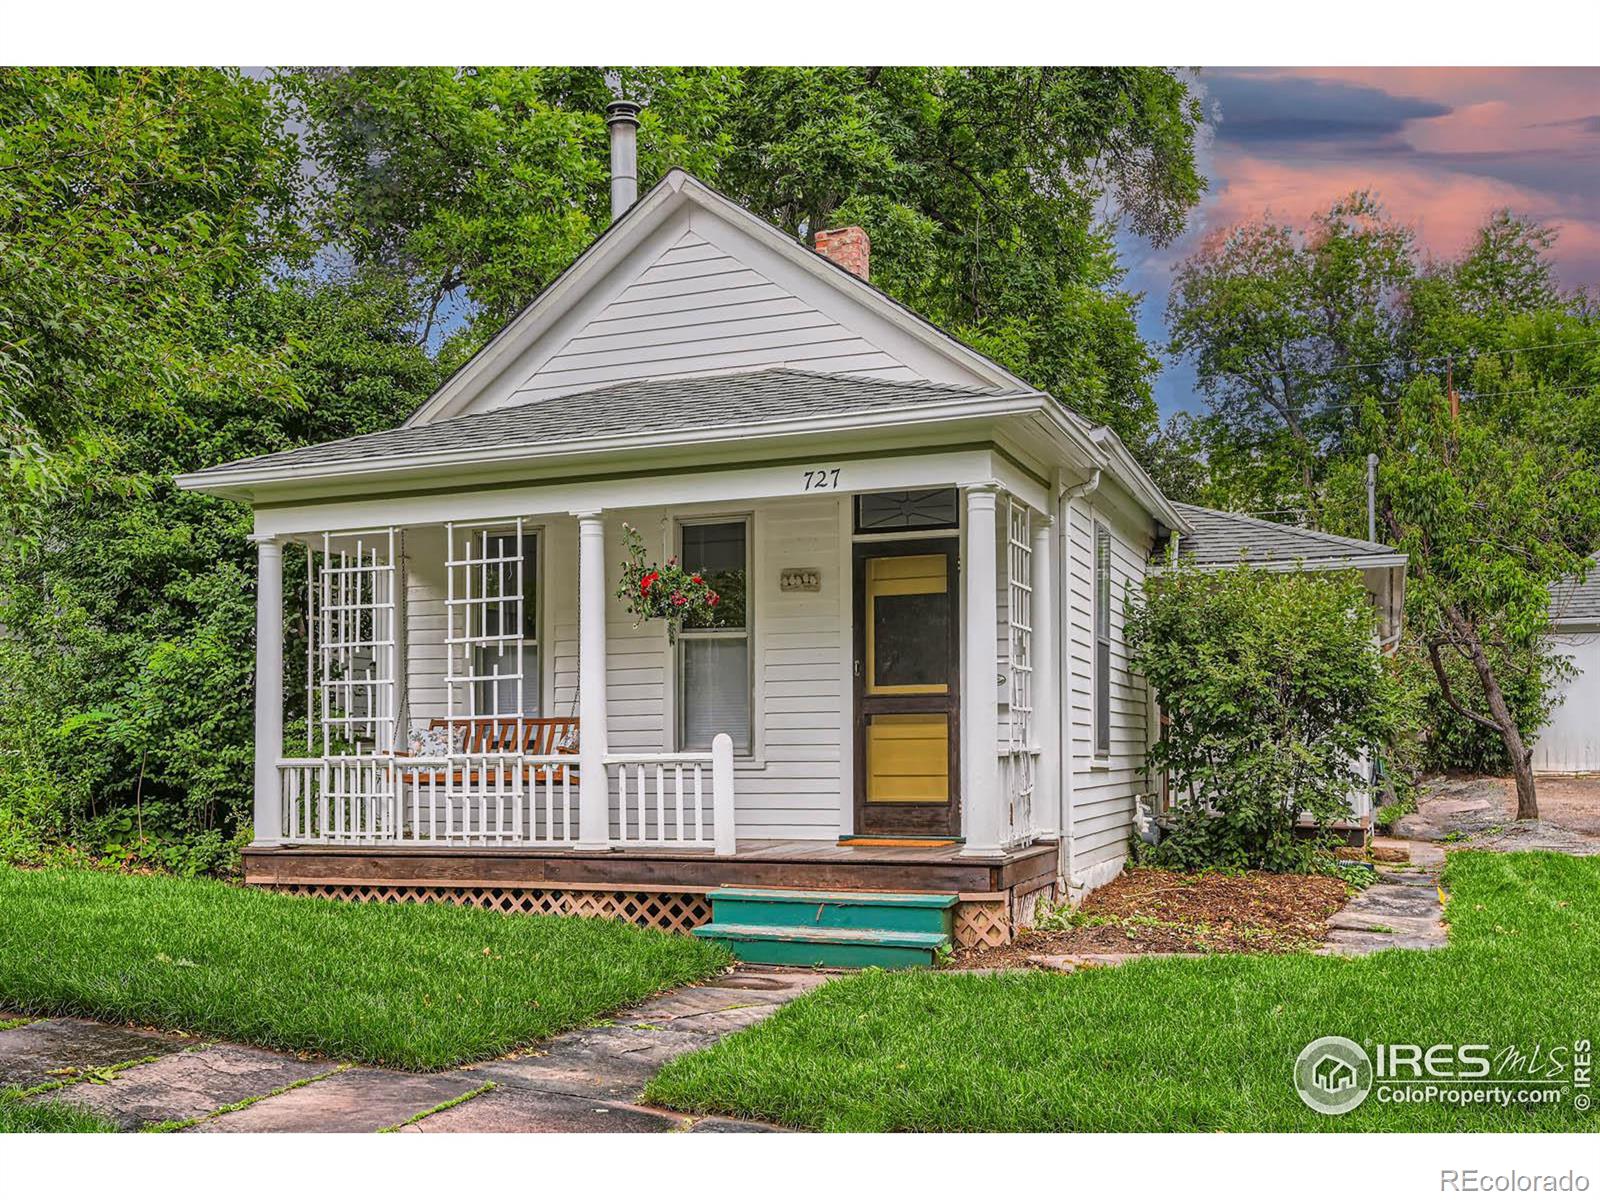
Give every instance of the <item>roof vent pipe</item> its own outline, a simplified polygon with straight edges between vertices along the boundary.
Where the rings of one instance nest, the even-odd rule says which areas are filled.
[[[638,196],[637,159],[637,132],[641,107],[637,102],[618,100],[608,104],[606,111],[610,136],[611,194],[611,218],[613,223],[632,207]]]

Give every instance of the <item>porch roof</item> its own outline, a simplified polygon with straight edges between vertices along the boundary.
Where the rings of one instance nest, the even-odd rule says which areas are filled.
[[[753,429],[782,422],[909,410],[933,404],[1019,400],[1049,402],[1045,393],[1029,389],[984,389],[924,381],[897,381],[778,367],[747,372],[636,380],[423,425],[403,427],[230,462],[181,477],[182,485],[198,490],[260,476],[388,463],[398,465],[411,456],[463,455],[519,447],[570,446],[625,437]]]
[[[1240,514],[1180,503],[1173,505],[1187,520],[1193,531],[1179,540],[1179,560],[1201,568],[1223,568],[1247,562],[1254,566],[1287,571],[1404,566],[1406,554],[1390,545],[1300,528]]]

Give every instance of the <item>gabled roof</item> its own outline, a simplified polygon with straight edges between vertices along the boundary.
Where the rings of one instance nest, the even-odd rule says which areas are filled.
[[[457,453],[466,456],[551,445],[581,449],[584,444],[631,436],[715,432],[735,425],[757,432],[765,425],[815,418],[909,411],[952,402],[1023,400],[1048,403],[1046,395],[1028,387],[1004,392],[919,381],[891,381],[778,368],[750,372],[634,381],[428,424],[394,429],[231,462],[183,477],[184,487],[200,487],[264,473],[348,467]]]
[[[926,346],[970,376],[1000,391],[1029,385],[990,358],[969,347],[879,289],[749,211],[681,168],[673,168],[620,218],[614,221],[579,257],[434,392],[404,423],[409,426],[446,418],[508,366],[529,343],[551,328],[587,291],[627,258],[628,254],[690,203],[709,211],[812,278],[825,284]]]
[[[1285,571],[1400,566],[1406,562],[1406,556],[1396,548],[1383,544],[1299,528],[1244,515],[1185,504],[1173,505],[1191,526],[1192,532],[1180,538],[1178,550],[1180,560],[1202,568],[1225,568],[1245,561],[1255,566]]]
[[[1551,588],[1550,617],[1558,628],[1565,625],[1600,625],[1600,555],[1596,555],[1584,580],[1580,582],[1574,576],[1562,581]]]

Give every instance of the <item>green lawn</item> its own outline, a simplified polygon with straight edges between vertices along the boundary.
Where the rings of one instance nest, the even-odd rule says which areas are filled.
[[[832,983],[709,1050],[674,1061],[649,1085],[649,1101],[692,1111],[719,1112],[823,1130],[1561,1130],[1597,1128],[1595,1116],[1572,1106],[1502,1109],[1366,1103],[1345,1116],[1320,1116],[1301,1104],[1290,1081],[1294,1059],[1308,1040],[1337,1033],[1363,1043],[1571,1044],[1582,1037],[1600,1044],[1600,859],[1462,852],[1451,855],[1447,875],[1452,945],[1433,952],[1393,951],[1358,961],[1305,954],[1152,961],[1070,975],[1023,973],[983,976],[931,973],[869,973]]]
[[[357,904],[288,897],[209,881],[0,868],[0,1008],[132,1022],[348,1060],[427,1070],[499,1055],[669,987],[713,975],[729,961],[724,951],[705,943],[606,920],[503,915],[452,906]]]
[[[58,1102],[36,1099],[31,1102],[23,1102],[15,1091],[0,1091],[0,1134],[17,1133],[109,1133],[118,1131],[116,1126],[92,1112]]]

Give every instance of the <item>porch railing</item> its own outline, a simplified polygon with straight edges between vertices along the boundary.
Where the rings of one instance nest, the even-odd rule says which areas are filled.
[[[279,760],[283,839],[290,842],[432,846],[489,845],[559,848],[576,845],[579,826],[578,756],[504,753],[466,753],[428,758],[392,755],[336,755]],[[735,832],[732,743],[724,734],[704,753],[638,753],[607,756],[610,839],[613,845],[735,852]]]

